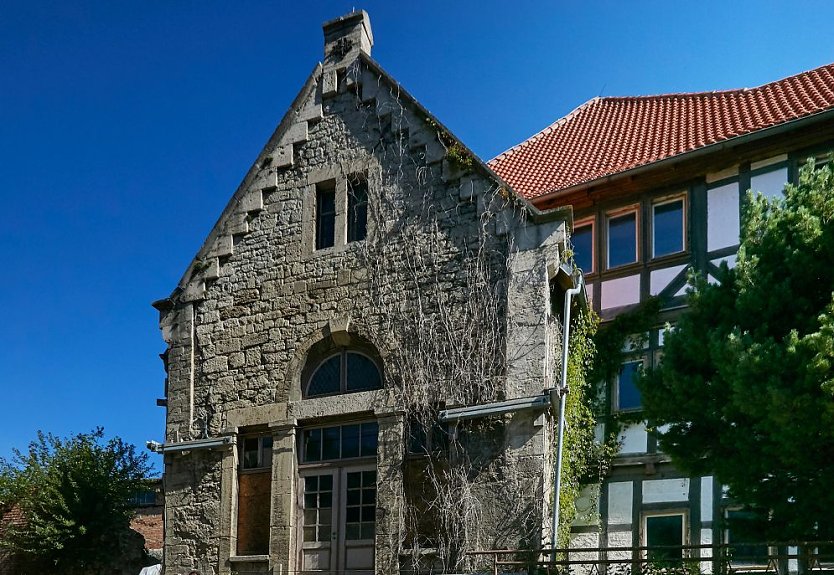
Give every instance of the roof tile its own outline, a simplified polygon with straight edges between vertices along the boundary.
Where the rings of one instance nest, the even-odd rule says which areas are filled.
[[[525,141],[499,155],[487,164],[524,197],[533,198],[688,152],[734,137],[744,135],[829,109],[834,108],[834,63],[755,88],[714,92],[671,94],[651,96],[593,98]]]

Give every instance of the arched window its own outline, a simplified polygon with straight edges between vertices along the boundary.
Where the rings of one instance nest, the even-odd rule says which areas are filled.
[[[321,360],[307,380],[304,397],[312,397],[371,390],[382,388],[382,376],[380,370],[375,361],[363,353],[352,350],[343,349]]]

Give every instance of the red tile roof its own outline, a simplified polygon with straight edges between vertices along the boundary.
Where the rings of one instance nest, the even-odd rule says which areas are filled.
[[[807,116],[834,107],[834,63],[755,88],[715,92],[672,94],[651,96],[594,98],[532,137],[491,160],[488,165],[520,194],[528,198],[533,198],[698,149],[708,145]]]

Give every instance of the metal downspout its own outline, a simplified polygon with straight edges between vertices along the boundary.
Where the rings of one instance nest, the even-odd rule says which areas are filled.
[[[583,288],[584,279],[580,274],[576,287],[566,290],[564,303],[562,341],[562,369],[560,387],[551,391],[551,403],[556,407],[555,394],[559,395],[558,408],[557,453],[554,482],[554,498],[552,518],[552,561],[556,560],[556,552],[559,523],[561,478],[563,454],[563,444],[565,421],[566,396],[569,390],[567,384],[567,375],[571,310],[571,301],[574,296],[579,294]]]

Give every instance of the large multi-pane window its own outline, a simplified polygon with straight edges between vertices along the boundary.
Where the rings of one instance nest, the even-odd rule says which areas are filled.
[[[361,423],[322,427],[303,430],[301,440],[301,458],[303,463],[340,460],[376,456],[378,440],[378,424],[374,422]]]
[[[622,213],[609,215],[607,219],[607,259],[608,269],[632,263],[638,261],[637,222],[637,210]]]

